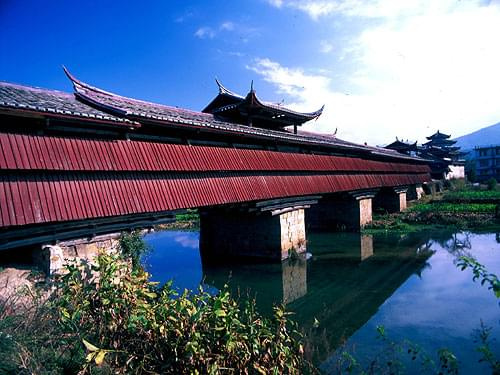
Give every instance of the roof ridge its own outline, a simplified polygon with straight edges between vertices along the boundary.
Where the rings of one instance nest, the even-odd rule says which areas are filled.
[[[213,115],[199,111],[184,108],[180,108],[176,106],[167,105],[167,104],[153,102],[140,99],[133,98],[125,96],[101,89],[86,83],[78,79],[72,74],[69,71],[64,65],[63,67],[64,71],[67,76],[72,82],[74,86],[75,92],[79,93],[77,86],[81,86],[85,89],[101,94],[112,97],[117,98],[133,101],[135,102],[149,105],[160,106],[170,109],[177,110],[194,113],[198,115],[203,115],[209,117],[213,117]]]

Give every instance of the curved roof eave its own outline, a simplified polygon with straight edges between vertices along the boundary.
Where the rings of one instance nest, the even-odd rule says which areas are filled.
[[[157,106],[182,112],[214,117],[205,113],[186,110],[180,110],[176,108],[126,97],[119,95],[97,88],[79,80],[64,67],[64,71],[73,84],[77,95],[91,104],[101,107],[102,109],[110,111],[123,112],[126,117],[131,116],[134,120],[139,121],[137,117],[145,119],[154,120],[171,123],[184,123],[196,126],[205,126],[222,131],[247,133],[249,135],[257,137],[266,137],[281,139],[293,143],[308,143],[340,149],[356,151],[363,153],[387,157],[395,159],[402,159],[418,161],[424,161],[420,158],[386,152],[382,149],[376,149],[349,142],[343,143],[322,140],[315,137],[303,137],[270,130],[266,130],[265,133],[250,134],[250,130],[256,132],[256,128],[248,128],[248,132],[242,131],[248,127],[241,125],[237,125],[240,130],[234,128],[235,124],[216,121],[217,124],[206,123],[206,119],[188,120],[177,117],[174,119],[169,116],[155,115],[149,115],[145,112],[141,113],[102,103],[88,95],[87,91],[93,92],[97,94],[141,104]],[[322,113],[324,106],[316,112],[310,113],[311,119],[318,117]],[[299,116],[303,114],[296,112]]]
[[[263,101],[258,98],[255,91],[251,90],[245,99],[246,101],[250,101],[255,104],[261,107],[266,108],[266,107],[279,112],[286,114],[304,118],[308,121],[316,118],[320,116],[324,109],[325,105],[316,111],[308,113],[300,112],[296,111],[268,102]]]

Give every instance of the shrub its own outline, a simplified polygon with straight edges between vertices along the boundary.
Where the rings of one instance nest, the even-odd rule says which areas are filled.
[[[219,373],[223,370],[238,373],[254,372],[259,373],[295,373],[312,372],[313,368],[305,361],[300,341],[301,337],[294,324],[287,319],[287,314],[281,306],[274,309],[274,316],[270,319],[261,317],[256,311],[252,302],[245,303],[242,307],[224,289],[217,295],[212,295],[200,289],[197,293],[184,292],[179,296],[168,284],[159,290],[148,279],[148,275],[140,269],[129,272],[127,265],[116,256],[101,254],[97,261],[98,280],[92,279],[91,273],[85,273],[78,267],[70,266],[62,282],[61,296],[59,300],[60,320],[66,333],[81,340],[87,351],[87,361],[82,367],[82,373],[90,373],[106,364],[115,372],[126,373]]]
[[[492,178],[486,181],[486,182],[488,190],[492,191],[496,190],[497,184],[497,182],[495,178]]]
[[[134,231],[130,233],[122,233],[119,241],[120,247],[120,252],[123,258],[131,260],[133,269],[136,270],[141,267],[141,256],[150,250],[147,244],[143,239],[140,231]]]

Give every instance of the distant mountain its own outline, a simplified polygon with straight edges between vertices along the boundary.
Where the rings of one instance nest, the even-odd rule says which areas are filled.
[[[500,123],[483,128],[469,134],[456,138],[457,143],[456,145],[461,147],[462,151],[466,151],[471,150],[478,146],[487,146],[500,144]]]

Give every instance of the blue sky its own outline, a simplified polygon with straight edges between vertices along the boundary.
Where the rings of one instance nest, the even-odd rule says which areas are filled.
[[[319,120],[305,125],[306,130],[332,132],[338,127],[338,137],[354,141],[381,144],[390,142],[396,137],[420,140],[437,129],[458,136],[500,121],[500,51],[498,40],[500,33],[500,3],[487,1],[429,0],[330,0],[178,1],[118,2],[106,1],[28,1],[0,0],[0,44],[2,48],[0,63],[0,80],[68,91],[72,88],[60,69],[63,63],[79,78],[104,89],[128,96],[201,111],[217,92],[214,80],[216,76],[230,89],[245,95],[252,79],[259,96],[264,100],[279,102],[298,110],[313,111],[325,104],[325,111]]]

